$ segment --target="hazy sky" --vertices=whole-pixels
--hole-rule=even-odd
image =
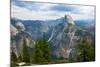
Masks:
[[[12,17],[24,20],[45,20],[56,19],[62,17],[66,14],[70,14],[74,20],[94,20],[94,12],[95,14],[94,9],[95,9],[94,6],[89,6],[75,5],[62,4],[48,3],[43,3],[28,1],[29,2],[23,1],[12,1],[11,4],[11,17]]]

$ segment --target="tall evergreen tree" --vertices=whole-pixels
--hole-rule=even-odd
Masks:
[[[17,62],[17,56],[16,55],[12,50],[11,55],[11,61],[13,62]]]
[[[44,39],[36,41],[36,43],[34,47],[33,56],[33,63],[38,64],[45,64],[50,62],[51,58],[51,53],[49,48],[48,43],[46,39]]]
[[[29,63],[30,61],[30,56],[29,51],[27,46],[26,39],[24,39],[23,42],[23,53],[22,57],[23,55],[22,59],[23,57],[23,62]]]
[[[95,47],[91,47],[93,46],[91,45],[95,43],[91,42],[93,43],[89,43],[89,42],[85,40],[81,40],[77,46],[77,61],[84,61],[82,62],[89,61],[94,61],[95,59]]]

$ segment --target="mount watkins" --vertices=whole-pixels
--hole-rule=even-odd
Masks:
[[[29,48],[30,54],[31,56],[32,48],[34,45],[36,41],[36,40],[44,38],[48,40],[49,46],[52,51],[52,59],[64,58],[69,60],[73,58],[74,58],[77,52],[77,48],[76,50],[75,46],[78,42],[78,41],[82,39],[82,38],[87,40],[91,42],[92,41],[94,40],[94,31],[88,32],[88,29],[85,29],[79,26],[77,26],[73,20],[70,15],[64,15],[66,16],[53,20],[48,20],[44,21],[40,20],[21,20],[16,18],[12,18],[11,21],[11,26],[10,24],[11,28],[11,52],[13,51],[16,55],[18,58],[21,54],[22,56],[22,49],[23,51],[22,47],[23,39],[26,39],[28,48]],[[78,22],[77,24],[79,25]]]

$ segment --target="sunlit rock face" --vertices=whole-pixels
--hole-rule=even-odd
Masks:
[[[18,55],[16,56],[22,55],[23,45],[24,38],[26,40],[26,44],[29,48],[33,48],[32,47],[33,42],[30,34],[24,31],[22,31],[18,33],[15,37],[11,38],[12,42],[11,40],[11,45],[12,51],[13,51]]]
[[[12,36],[15,36],[18,32],[17,28],[15,27],[11,24],[10,27],[10,31]]]
[[[16,22],[15,27],[16,25],[16,28],[20,31],[24,31],[25,29],[24,25],[20,22]]]
[[[11,51],[13,51],[16,55],[17,57],[21,55],[22,55],[23,45],[23,40],[25,39],[28,47],[31,48],[32,48],[32,38],[30,34],[31,33],[29,33],[25,31],[24,32],[25,28],[24,25],[20,22],[16,22],[16,24],[14,25],[11,24],[10,28],[11,32]]]
[[[75,25],[75,24],[71,16],[69,15],[65,15],[66,22],[69,24]]]
[[[58,57],[58,58],[62,57],[65,58],[69,58],[69,55],[71,52],[76,40],[75,35],[76,30],[74,21],[72,20],[71,16],[67,15],[66,14],[63,18],[63,20],[64,22],[60,24],[58,24],[58,25],[54,27],[53,31],[49,40],[53,45],[54,46],[53,49],[54,53],[52,53]]]

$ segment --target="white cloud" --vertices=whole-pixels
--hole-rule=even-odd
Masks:
[[[38,11],[32,10],[30,10],[24,7],[20,7],[13,4],[12,3],[11,10],[11,16],[14,17],[19,18],[17,19],[30,20],[43,20],[52,19],[56,19],[60,17],[62,17],[66,14],[70,14],[74,20],[89,20],[94,19],[94,7],[90,6],[79,6],[81,5],[77,6],[77,11],[66,12],[62,12],[50,10],[48,10],[49,8],[55,5],[58,5],[56,4],[51,5],[53,4],[51,4],[43,3],[39,5],[41,6],[37,9],[40,9]],[[38,6],[38,3],[34,3],[37,4]],[[45,8],[46,10],[47,11],[44,10]]]
[[[95,13],[95,8],[92,6],[81,6],[79,9],[79,13],[84,16],[81,18],[85,19],[83,18],[88,19],[94,19]]]
[[[43,20],[50,19],[54,19],[59,18],[59,14],[57,15],[53,15],[57,12],[49,11],[45,11],[47,12],[41,11],[35,11],[29,10],[25,8],[20,7],[13,5],[11,8],[11,16],[14,17],[19,18],[17,19],[29,20],[38,19]]]

